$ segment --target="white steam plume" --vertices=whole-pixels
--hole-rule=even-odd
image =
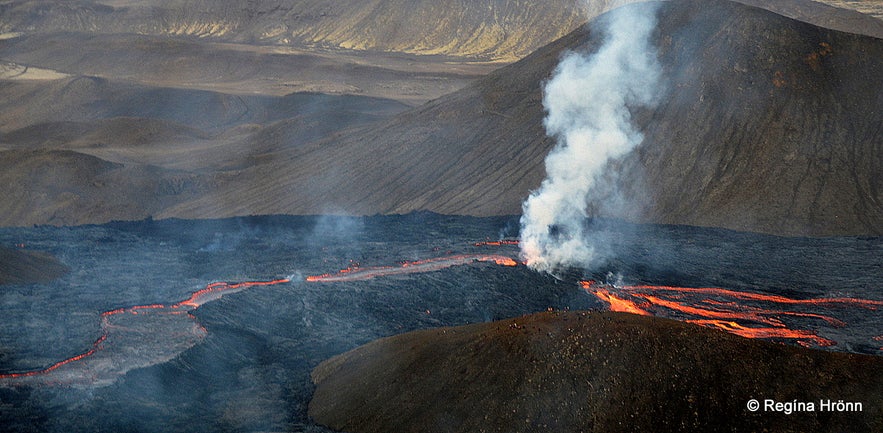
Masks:
[[[656,6],[644,4],[639,7],[631,6],[616,9],[603,18],[605,35],[602,46],[592,55],[570,52],[563,57],[552,77],[545,85],[543,102],[547,115],[544,122],[547,133],[558,141],[545,160],[547,177],[523,204],[523,214],[521,218],[521,253],[528,266],[541,271],[550,271],[558,267],[588,265],[594,257],[592,242],[586,238],[583,228],[592,191],[610,161],[625,155],[642,142],[644,136],[632,126],[628,106],[647,106],[654,102],[661,72],[650,37],[655,25]]]

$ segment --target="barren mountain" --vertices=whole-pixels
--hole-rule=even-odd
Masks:
[[[732,2],[666,2],[659,13],[659,26],[655,36],[668,87],[657,109],[635,112],[635,119],[647,137],[639,150],[621,165],[624,192],[642,212],[608,215],[649,222],[713,226],[788,235],[866,234],[883,232],[883,185],[882,112],[883,43],[877,39],[824,29]],[[233,213],[286,211],[316,213],[337,209],[356,213],[399,212],[427,209],[443,213],[486,215],[519,213],[521,200],[544,178],[543,159],[553,144],[542,129],[541,83],[548,77],[563,50],[591,50],[600,37],[588,26],[458,92],[331,142],[276,155],[269,165],[275,173],[287,167],[278,184],[268,183],[258,174],[272,171],[262,167],[244,172],[240,182],[219,194],[176,206],[164,215],[219,215],[237,197],[259,197],[239,204]],[[306,185],[300,194],[281,194],[282,185]]]
[[[262,154],[300,145],[354,126],[372,122],[403,110],[406,106],[389,100],[356,96],[297,93],[282,97],[233,95],[198,90],[150,87],[95,78],[80,77],[60,80],[8,82],[0,84],[0,91],[11,97],[0,102],[0,177],[5,187],[0,205],[2,225],[26,225],[32,223],[71,224],[119,219],[142,219],[182,201],[192,200],[226,182],[233,182],[239,170],[254,163]]]
[[[512,60],[564,35],[585,21],[579,2],[562,1],[536,2],[521,0],[483,1],[377,0],[350,2],[323,0],[265,0],[249,2],[230,2],[218,0],[183,1],[179,0],[154,0],[145,2],[111,1],[41,2],[29,1],[8,2],[0,11],[0,31],[25,33],[63,30],[94,33],[134,33],[156,35],[193,36],[221,41],[264,45],[311,46],[480,57],[487,59]],[[601,0],[591,6],[600,10],[609,2]]]
[[[431,431],[442,432],[536,432],[621,432],[644,431],[664,432],[795,431],[875,431],[883,427],[879,404],[883,387],[880,357],[818,351],[753,340],[680,322],[622,313],[553,312],[536,314],[497,322],[419,331],[377,340],[326,361],[313,370],[312,377],[317,386],[309,411],[316,422],[347,432]],[[754,413],[745,407],[750,399],[813,402],[814,411],[786,413],[769,411],[763,406]],[[866,402],[864,411],[839,413],[820,410],[820,396],[836,394],[844,401]]]
[[[215,53],[228,53],[212,67],[225,87],[237,81],[260,71],[285,71],[267,58],[241,46],[222,45],[201,53],[196,42],[132,36],[132,41],[147,41],[144,71],[161,81],[163,67],[173,71],[166,86],[142,85],[95,78],[5,82],[1,145],[7,191],[3,224],[61,223],[68,224],[146,217],[208,217],[276,213],[397,213],[419,210],[478,215],[518,214],[522,200],[543,178],[543,159],[553,145],[542,129],[541,83],[549,77],[563,50],[592,50],[600,38],[591,24],[460,90],[384,121],[366,124],[402,109],[387,101],[339,96],[340,106],[313,94],[265,97],[175,88],[171,84],[198,81],[199,71],[174,69],[182,52],[210,63]],[[626,173],[622,187],[640,212],[607,215],[641,221],[714,226],[789,235],[870,234],[883,233],[881,202],[881,61],[883,53],[879,39],[825,29],[738,3],[675,1],[663,5],[655,38],[667,85],[657,109],[634,112],[647,140],[638,152],[619,166]],[[92,67],[89,61],[61,55],[64,38],[36,34],[2,41],[0,50],[20,60],[72,70]],[[298,98],[318,100],[325,109],[303,116]],[[106,45],[122,56],[126,50],[101,34],[91,44],[95,47]],[[124,77],[131,67],[115,65],[111,58],[100,66]],[[367,104],[340,118],[331,113],[353,104]],[[400,63],[404,80],[419,64]],[[169,47],[170,56],[152,50],[161,44]],[[429,62],[430,74],[439,74],[440,63]],[[143,57],[130,54],[121,65]],[[82,167],[70,161],[92,161]]]
[[[521,57],[567,33],[585,21],[615,5],[633,1],[596,0],[585,2],[562,0],[535,2],[523,0],[443,1],[417,0],[375,0],[355,2],[343,2],[328,0],[262,0],[250,2],[159,0],[133,2],[126,0],[86,0],[59,2],[18,0],[0,5],[0,33],[41,33],[63,31],[94,33],[134,33],[148,35],[190,36],[220,41],[265,45],[306,46],[461,56],[511,61]],[[865,5],[876,2],[811,1],[795,0],[772,2],[744,0],[743,3],[756,5],[794,18],[840,30],[863,33],[883,37],[883,22],[859,13],[846,14],[822,3],[869,13],[880,13],[883,8]]]

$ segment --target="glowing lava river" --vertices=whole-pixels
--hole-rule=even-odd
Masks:
[[[203,305],[219,299],[224,296],[254,287],[291,283],[290,277],[266,281],[251,281],[235,283],[218,282],[209,284],[204,288],[195,292],[188,299],[172,304],[153,304],[119,308],[101,313],[101,335],[88,351],[55,363],[43,369],[14,373],[0,374],[0,385],[42,384],[47,385],[107,385],[131,370],[168,361],[201,341],[209,333],[190,312]],[[473,254],[464,254],[403,263],[399,266],[370,267],[362,268],[355,266],[341,270],[335,274],[325,274],[305,277],[306,282],[345,282],[365,280],[378,277],[429,272],[476,262],[489,262],[504,266],[517,266],[517,262],[510,257],[499,255]]]
[[[213,283],[194,293],[186,300],[173,304],[149,304],[116,309],[101,313],[101,335],[86,352],[58,362],[42,369],[16,373],[0,374],[0,384],[99,385],[106,385],[130,370],[168,361],[196,344],[206,336],[207,332],[190,312],[204,304],[218,299],[227,294],[234,293],[256,286],[265,286],[288,283],[290,279],[278,279],[273,281],[230,283]]]
[[[822,347],[834,346],[836,341],[819,336],[817,331],[809,329],[794,329],[786,323],[785,318],[790,317],[806,318],[824,322],[835,327],[846,327],[846,322],[830,315],[847,308],[861,308],[874,312],[883,307],[883,301],[842,297],[830,298],[794,299],[783,296],[737,291],[718,288],[697,288],[647,285],[618,285],[600,284],[594,281],[580,281],[581,287],[609,304],[611,310],[642,315],[651,315],[674,318],[695,324],[714,328],[745,337],[778,340],[790,340],[807,347],[817,346]],[[826,314],[790,309],[786,307],[811,307],[816,311],[823,310],[832,312]]]
[[[549,275],[518,264],[518,217],[473,218],[417,213],[411,215],[364,217],[248,217],[217,220],[151,220],[76,227],[0,228],[0,246],[50,253],[71,270],[54,281],[1,285],[0,295],[0,431],[45,432],[138,431],[287,431],[330,432],[309,419],[307,408],[314,388],[309,372],[324,360],[371,341],[415,330],[486,322],[550,310],[614,310],[665,317],[777,343],[804,345],[826,350],[883,356],[883,267],[883,238],[792,239],[700,228],[596,223],[589,231],[603,247],[594,266]]]

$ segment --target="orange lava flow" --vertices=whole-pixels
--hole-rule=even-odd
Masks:
[[[501,240],[499,241],[489,241],[477,242],[472,245],[479,247],[482,246],[499,246],[512,245],[516,246],[520,244],[518,240]]]
[[[209,284],[204,288],[193,293],[190,298],[175,304],[157,304],[139,305],[106,311],[100,314],[102,334],[93,344],[91,349],[78,355],[62,360],[42,369],[18,373],[0,374],[0,379],[11,379],[27,377],[32,377],[49,373],[63,366],[83,360],[93,355],[103,348],[103,344],[108,338],[109,317],[126,313],[135,315],[150,312],[156,312],[160,314],[181,314],[194,309],[212,300],[217,299],[226,294],[240,291],[250,287],[272,285],[291,282],[288,278],[269,281],[242,282],[234,284],[219,282]],[[195,316],[191,316],[195,321]]]
[[[105,341],[107,337],[106,335],[101,335],[93,344],[92,348],[86,352],[55,363],[50,366],[43,369],[20,373],[13,373],[0,375],[0,378],[12,378],[31,377],[50,372],[63,366],[83,359],[92,355],[101,348],[101,344]]]
[[[226,294],[237,292],[255,286],[265,286],[285,283],[289,283],[290,279],[285,278],[268,281],[246,282],[231,284],[223,282],[218,282],[207,285],[205,288],[195,292],[186,300],[182,301],[175,305],[180,306],[198,307],[209,301],[217,299]]]
[[[397,266],[364,267],[352,267],[344,269],[332,274],[328,273],[317,275],[307,276],[305,280],[309,282],[340,282],[366,280],[379,277],[407,274],[430,272],[454,266],[463,265],[476,262],[488,262],[503,266],[517,266],[518,262],[510,257],[501,255],[473,254],[464,254],[405,262]]]
[[[818,336],[814,332],[806,330],[796,330],[780,327],[747,327],[731,321],[727,321],[710,319],[697,319],[693,320],[686,320],[686,322],[720,329],[743,337],[764,339],[771,338],[794,339],[797,343],[807,347],[812,347],[807,341],[811,342],[818,346],[832,346],[836,344],[834,341]]]
[[[121,314],[142,315],[152,314],[172,316],[178,316],[186,314],[200,332],[195,333],[201,336],[207,335],[207,330],[199,324],[190,312],[207,303],[218,299],[227,294],[238,292],[255,286],[268,286],[292,282],[288,277],[267,281],[249,281],[236,283],[218,282],[210,283],[203,288],[194,292],[185,300],[171,304],[150,304],[118,308],[100,313],[101,321],[101,335],[88,351],[53,364],[46,368],[25,372],[0,374],[0,380],[40,376],[57,370],[63,366],[86,360],[102,350],[108,338],[110,329],[122,329],[111,322],[114,315],[121,319]],[[455,266],[479,262],[488,262],[503,266],[517,267],[518,262],[510,257],[496,254],[463,254],[402,263],[398,266],[370,267],[362,267],[354,261],[350,267],[336,272],[305,277],[307,282],[331,282],[365,280],[377,277],[428,272]],[[475,246],[493,246],[518,245],[517,239],[474,243]],[[98,358],[97,363],[105,362]],[[108,355],[108,351],[101,354]]]
[[[653,315],[650,313],[642,309],[634,302],[617,296],[612,294],[608,291],[603,289],[598,289],[593,292],[596,296],[610,304],[611,311],[622,312],[648,316]]]
[[[788,317],[800,317],[820,320],[837,327],[847,326],[844,321],[827,314],[803,311],[793,311],[793,309],[810,306],[817,308],[824,308],[848,306],[874,310],[883,305],[883,301],[845,297],[804,299],[794,299],[778,295],[770,295],[717,288],[698,288],[646,285],[613,286],[592,281],[580,281],[582,288],[610,305],[610,310],[643,315],[656,315],[678,319],[686,322],[718,329],[748,338],[791,340],[801,345],[825,347],[835,345],[834,341],[819,336],[814,330],[792,329],[782,319]]]
[[[684,293],[696,293],[729,297],[746,300],[764,301],[785,304],[825,305],[826,304],[845,304],[862,307],[874,310],[878,307],[883,306],[883,301],[862,299],[845,297],[831,298],[799,299],[794,299],[781,296],[737,291],[719,288],[690,288],[666,286],[644,285],[634,285],[627,288],[633,290],[666,291]]]
[[[178,315],[186,314],[195,323],[200,335],[208,334],[205,328],[198,324],[190,311],[227,294],[238,292],[255,286],[268,286],[292,282],[287,278],[266,281],[249,281],[236,283],[218,282],[210,283],[203,288],[194,292],[185,300],[171,304],[149,304],[118,308],[101,313],[101,335],[88,351],[53,364],[46,368],[25,372],[0,374],[0,379],[12,379],[38,376],[53,372],[63,366],[90,358],[103,349],[111,329],[117,329],[111,320],[112,317],[124,314],[139,315],[143,314]],[[510,257],[496,254],[463,254],[402,263],[398,266],[370,267],[361,267],[355,262],[351,267],[338,272],[305,277],[307,282],[330,282],[363,280],[379,277],[415,273],[429,272],[454,266],[480,262],[488,262],[503,266],[517,266],[518,262]],[[475,244],[479,246],[486,245],[490,246],[513,245],[518,241],[499,241]]]

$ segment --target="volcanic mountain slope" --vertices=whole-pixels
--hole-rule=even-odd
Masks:
[[[58,80],[0,82],[0,91],[8,97],[0,102],[0,178],[4,187],[4,196],[0,203],[0,225],[26,225],[35,223],[72,224],[120,219],[143,219],[182,201],[191,200],[226,182],[233,182],[240,168],[254,164],[264,154],[280,150],[279,146],[294,146],[402,111],[406,106],[395,101],[357,96],[298,93],[281,97],[236,95],[205,91],[143,86],[91,77],[75,77]]]
[[[2,225],[92,223],[149,216],[198,218],[271,213],[382,213],[418,210],[480,215],[520,213],[520,202],[543,178],[542,160],[553,144],[542,132],[541,82],[548,78],[564,49],[589,50],[598,40],[590,25],[459,91],[365,129],[343,131],[401,110],[405,107],[378,99],[301,93],[283,97],[287,85],[338,93],[388,93],[412,103],[445,88],[458,87],[481,71],[458,61],[352,55],[348,58],[278,53],[268,48],[147,36],[74,33],[38,34],[60,9],[80,18],[68,22],[98,31],[103,27],[80,15],[75,3],[39,3],[42,14],[12,14],[37,2],[4,3],[8,23],[21,17],[35,32],[0,42],[0,54],[27,63],[2,68],[14,80],[2,82],[1,140],[6,188]],[[822,29],[738,4],[676,1],[663,6],[656,38],[668,82],[658,110],[635,114],[648,139],[638,157],[621,165],[641,172],[624,187],[642,213],[613,215],[636,220],[718,226],[783,234],[856,234],[881,232],[879,171],[880,40]],[[33,72],[34,65],[75,74],[96,72],[91,57],[71,48],[72,43],[111,53],[99,66],[117,78],[59,77],[51,71]],[[106,167],[90,174],[71,161],[93,161],[84,167]],[[346,81],[355,76],[368,77],[363,84]],[[36,74],[47,80],[19,79]],[[143,48],[127,54],[125,47]],[[16,24],[6,30],[28,29]]]
[[[766,9],[788,17],[823,27],[841,31],[867,35],[883,39],[883,2],[877,1],[856,1],[824,0],[804,1],[800,0],[771,2],[762,0],[735,0],[740,3]]]
[[[413,55],[355,52],[340,50],[332,52],[308,51],[286,47],[272,47],[215,42],[182,37],[127,34],[97,34],[85,32],[56,32],[26,34],[0,41],[0,58],[8,63],[6,76],[20,81],[28,77],[15,74],[41,68],[61,75],[97,77],[113,81],[134,82],[154,87],[168,87],[205,90],[240,95],[255,95],[283,96],[295,92],[316,92],[392,98],[414,105],[456,90],[498,67],[493,63],[466,63],[462,59],[438,56],[420,57]]]
[[[883,83],[883,42],[878,39],[824,29],[741,4],[721,1],[675,1],[663,3],[658,13],[659,24],[654,36],[666,84],[657,109],[634,111],[634,120],[646,138],[638,151],[619,164],[622,194],[635,206],[628,212],[603,208],[603,203],[592,203],[605,215],[649,222],[711,226],[788,235],[883,234],[883,129]],[[485,215],[519,213],[521,200],[544,178],[543,159],[554,143],[544,135],[540,85],[549,77],[564,50],[592,50],[601,36],[589,25],[458,92],[346,136],[275,155],[269,166],[243,171],[240,182],[219,194],[176,206],[162,215],[218,215],[234,207],[233,213],[262,212],[320,213],[332,209],[365,214],[426,209],[442,213]],[[268,183],[262,173],[279,172],[278,183]]]
[[[133,33],[157,35],[192,36],[220,41],[265,45],[308,46],[477,57],[500,60],[514,60],[565,34],[584,21],[583,9],[578,2],[563,1],[535,2],[524,0],[483,1],[461,0],[374,0],[354,2],[323,0],[265,0],[246,2],[231,2],[219,0],[184,1],[178,0],[155,0],[138,2],[116,1],[38,2],[32,1],[9,2],[0,8],[0,29],[6,32],[41,32],[61,30],[94,33]],[[608,0],[590,2],[596,14],[606,7]]]
[[[549,312],[496,322],[414,332],[378,340],[326,361],[313,370],[312,377],[317,386],[308,412],[317,422],[347,432],[429,431],[446,432],[506,431],[601,432],[647,431],[662,432],[703,431],[879,431],[883,426],[881,357],[825,352],[763,342],[669,320],[622,313]],[[812,412],[777,413],[764,408],[767,399],[779,402],[813,402]],[[863,402],[862,412],[834,412],[821,409],[821,400],[836,394],[836,401]],[[745,407],[752,398],[763,404],[755,413]]]
[[[330,0],[260,0],[251,2],[159,0],[133,2],[124,0],[82,0],[65,2],[13,1],[0,5],[0,33],[52,33],[60,31],[110,34],[131,33],[146,35],[190,36],[219,41],[264,45],[313,46],[426,54],[438,54],[513,61],[562,36],[582,23],[615,5],[621,5],[632,1],[595,0],[584,2],[557,0],[538,2],[522,0],[375,0],[355,2],[342,2]],[[822,3],[800,0],[769,2],[742,0],[743,3],[756,5],[798,19],[840,30],[883,37],[883,22],[859,13],[846,14]],[[829,1],[837,6],[882,14],[881,9],[839,1]]]

